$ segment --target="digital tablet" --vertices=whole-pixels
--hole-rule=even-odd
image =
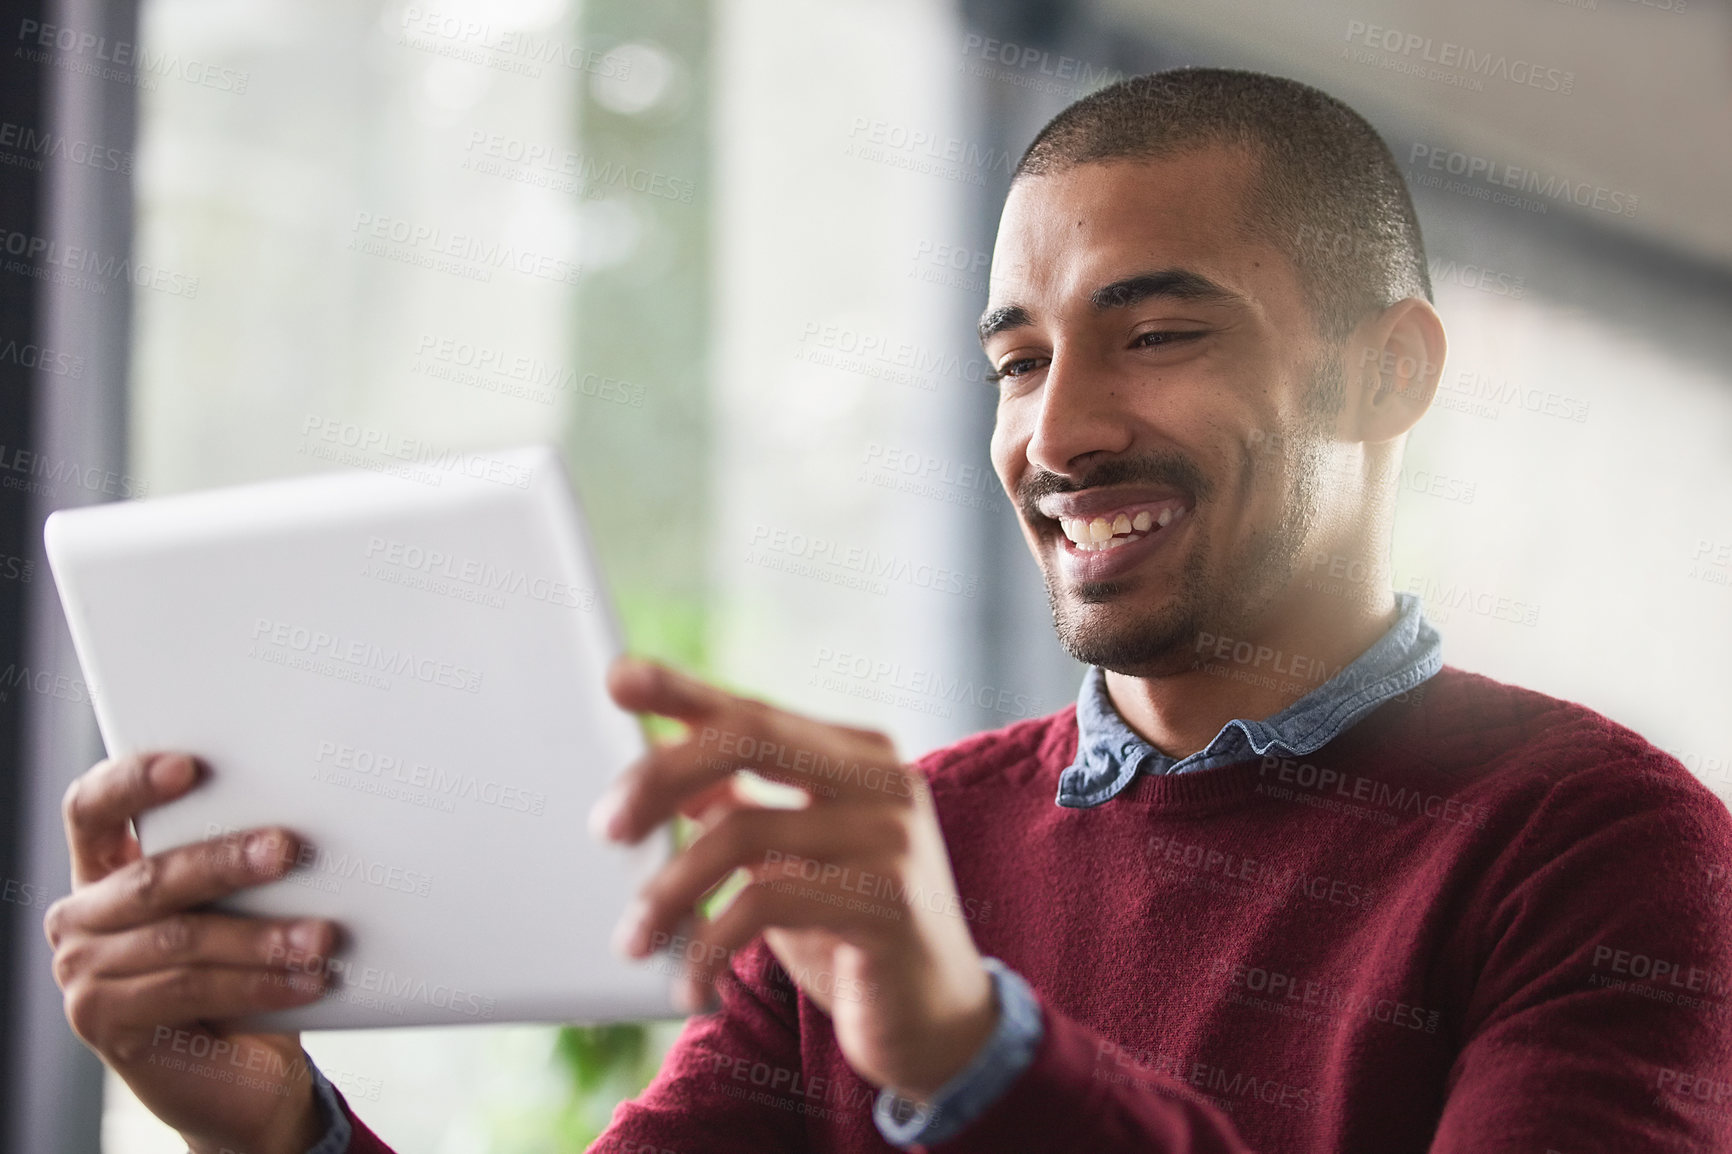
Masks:
[[[640,722],[607,697],[603,675],[622,644],[577,501],[556,451],[536,446],[384,471],[355,470],[54,512],[45,523],[46,550],[109,755],[180,750],[200,756],[211,772],[188,796],[142,816],[137,829],[146,854],[258,825],[282,824],[309,840],[286,878],[241,893],[220,908],[249,914],[329,917],[344,926],[346,941],[334,960],[305,963],[334,973],[333,991],[317,1003],[249,1020],[250,1029],[285,1030],[501,1022],[600,1022],[676,1017],[667,966],[617,958],[607,944],[627,901],[672,852],[669,829],[630,849],[594,840],[586,816],[608,782],[647,748]]]

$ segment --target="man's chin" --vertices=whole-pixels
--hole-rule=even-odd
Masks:
[[[1175,604],[1143,612],[1130,611],[1122,605],[1107,605],[1094,598],[1080,597],[1054,609],[1055,628],[1060,645],[1076,660],[1128,676],[1161,676],[1190,670],[1194,664],[1193,648],[1197,630],[1191,616]]]

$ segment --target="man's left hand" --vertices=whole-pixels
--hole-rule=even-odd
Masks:
[[[902,763],[888,737],[880,732],[818,721],[733,695],[665,666],[627,656],[610,669],[608,691],[623,708],[671,717],[688,727],[683,741],[655,747],[622,775],[591,816],[598,835],[635,844],[678,812],[695,821],[701,832],[652,879],[622,921],[618,943],[632,957],[643,957],[678,931],[686,931],[684,995],[694,1008],[705,1000],[724,959],[760,935],[797,985],[830,1015],[846,1061],[866,1080],[923,1101],[963,1068],[990,1036],[999,1018],[990,979],[968,930],[927,782]],[[777,808],[752,801],[738,788],[741,769],[804,791],[803,808]],[[712,923],[697,916],[697,903],[740,868],[750,880]]]

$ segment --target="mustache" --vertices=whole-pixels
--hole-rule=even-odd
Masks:
[[[1051,494],[1072,492],[1109,485],[1142,484],[1168,486],[1180,490],[1195,504],[1208,500],[1212,493],[1213,485],[1191,459],[1178,452],[1164,451],[1131,458],[1116,458],[1103,462],[1079,481],[1074,482],[1059,474],[1036,467],[1025,475],[1018,487],[1016,502],[1024,519],[1031,522],[1044,517],[1036,506],[1040,499]]]

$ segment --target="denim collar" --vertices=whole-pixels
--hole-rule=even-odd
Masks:
[[[1056,803],[1062,807],[1081,808],[1096,806],[1116,796],[1141,773],[1166,774],[1204,770],[1232,764],[1277,747],[1294,756],[1313,753],[1385,701],[1410,690],[1439,671],[1442,664],[1440,636],[1424,617],[1419,597],[1410,593],[1396,592],[1398,619],[1386,634],[1350,664],[1275,715],[1261,721],[1231,719],[1204,749],[1176,760],[1161,753],[1130,728],[1112,704],[1101,667],[1089,666],[1077,703],[1078,749],[1075,761],[1060,774]],[[1210,660],[1206,668],[1228,677],[1308,680],[1316,674],[1310,661],[1254,648],[1244,643],[1215,642],[1229,647],[1226,660]]]

